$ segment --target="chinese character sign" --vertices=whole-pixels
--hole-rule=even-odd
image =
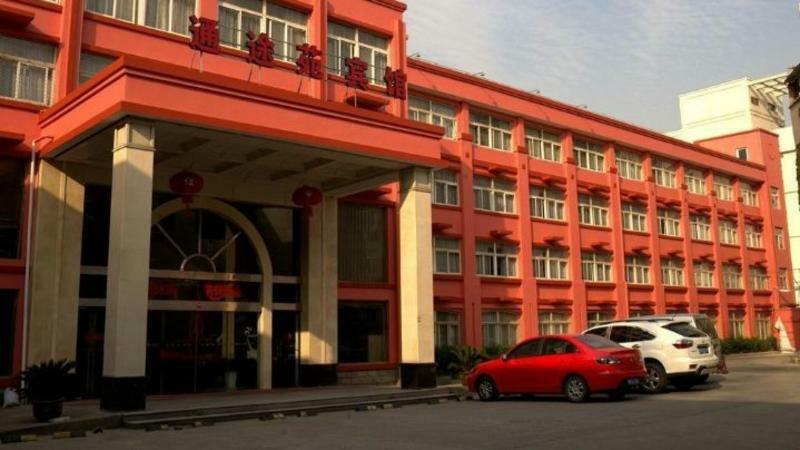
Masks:
[[[368,85],[368,80],[366,72],[368,68],[368,64],[359,58],[355,57],[356,58],[345,58],[345,65],[347,66],[348,70],[345,76],[346,86],[366,90]]]
[[[191,41],[190,45],[193,49],[208,53],[217,54],[220,52],[220,35],[217,21],[205,18],[199,18],[193,15],[190,18],[191,25],[188,27],[191,34]]]
[[[385,70],[385,74],[384,79],[386,83],[386,91],[388,96],[404,100],[407,98],[407,76],[402,69],[394,70],[388,67]]]
[[[296,63],[297,67],[296,69],[297,73],[303,75],[316,79],[322,79],[322,73],[321,52],[316,46],[305,43],[306,44],[299,45],[295,48],[300,52]]]
[[[248,31],[247,34],[248,40],[246,44],[249,50],[247,61],[252,64],[265,67],[273,67],[274,55],[274,43],[264,32],[257,35],[252,31]]]

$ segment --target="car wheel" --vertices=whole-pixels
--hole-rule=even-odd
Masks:
[[[608,392],[608,396],[610,400],[615,401],[619,401],[623,400],[626,394],[625,390],[621,388]]]
[[[571,375],[564,381],[564,394],[570,402],[579,403],[588,399],[590,394],[588,385],[582,377],[575,375]]]
[[[642,386],[645,392],[652,394],[660,393],[665,390],[667,383],[667,376],[663,367],[660,363],[653,361],[647,361],[645,365],[647,373],[647,377]]]
[[[703,374],[705,375],[700,375],[696,377],[696,380],[697,384],[703,384],[707,382],[710,376],[710,374]]]
[[[495,384],[491,378],[484,376],[479,379],[476,384],[476,391],[480,400],[483,401],[489,401],[494,400],[498,397],[498,393],[497,388]]]

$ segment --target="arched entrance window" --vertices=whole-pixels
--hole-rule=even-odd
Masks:
[[[197,197],[192,204],[186,205],[178,198],[159,206],[153,213],[153,228],[151,232],[151,259],[147,345],[147,367],[148,383],[151,393],[194,392],[268,387],[269,374],[271,317],[271,266],[264,242],[251,223],[233,207],[217,200]]]

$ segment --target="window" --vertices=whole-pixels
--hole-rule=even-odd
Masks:
[[[707,241],[711,241],[710,232],[710,220],[706,215],[692,214],[690,216],[690,226],[691,238],[695,240]]]
[[[741,160],[747,160],[748,158],[748,150],[745,146],[741,148],[737,148],[736,151],[737,158]]]
[[[245,49],[248,41],[247,35],[248,31],[267,34],[274,44],[274,55],[276,59],[287,61],[296,61],[298,53],[296,47],[307,42],[307,14],[272,3],[259,0],[223,0],[220,5],[219,18],[220,40],[222,44]]]
[[[654,335],[638,327],[630,326],[613,326],[610,335],[610,340],[611,340],[617,343],[623,343],[647,341],[655,339]]]
[[[776,209],[780,209],[780,196],[779,189],[776,187],[771,187],[770,190],[770,202],[772,207]]]
[[[541,355],[545,340],[543,339],[533,339],[535,340],[530,340],[519,345],[509,352],[508,357],[510,359],[515,359]]]
[[[561,135],[543,130],[526,127],[526,146],[531,157],[539,159],[557,162],[561,162]]]
[[[452,312],[435,311],[435,341],[437,347],[455,346],[460,344],[460,317],[458,313]]]
[[[687,322],[675,322],[663,326],[662,328],[667,329],[680,335],[685,337],[696,338],[701,338],[708,337],[707,334],[702,331],[698,328],[696,328]]]
[[[702,170],[691,168],[686,168],[684,176],[687,187],[688,192],[696,194],[705,195],[706,193],[706,184],[705,177]]]
[[[745,205],[754,206],[758,206],[758,201],[757,188],[752,185],[752,184],[744,182],[740,183],[741,190],[742,200]]]
[[[729,289],[742,289],[742,279],[741,266],[734,264],[729,264],[725,263],[727,264],[723,264],[722,270],[723,274],[723,282],[724,288]]]
[[[556,280],[566,280],[569,278],[568,273],[568,253],[566,249],[554,247],[535,247],[533,251],[534,276],[539,279]]]
[[[653,159],[652,166],[652,174],[656,185],[672,188],[676,188],[676,173],[675,164],[669,161],[658,159]]]
[[[104,68],[113,62],[113,58],[104,57],[90,53],[82,52],[80,56],[79,71],[79,84],[82,84],[87,81]]]
[[[0,35],[0,97],[8,98],[48,105],[52,102],[53,78],[53,71],[55,59],[55,46],[22,40]]]
[[[612,282],[612,256],[610,253],[602,252],[582,252],[582,277],[584,281],[601,282]]]
[[[484,210],[513,214],[515,211],[515,200],[516,186],[511,182],[499,179],[479,176],[475,176],[474,181],[475,209]]]
[[[389,39],[355,28],[332,22],[328,22],[328,56],[327,67],[331,73],[342,76],[346,74],[345,60],[356,56],[368,64],[367,76],[370,83],[380,85],[386,84],[383,79],[389,56],[388,50],[389,46]]]
[[[730,337],[735,338],[739,338],[744,337],[744,312],[739,310],[730,310],[729,313],[729,317]]]
[[[597,328],[590,330],[586,331],[586,334],[580,336],[596,336],[605,338],[606,334],[607,334],[608,328],[607,326],[602,326],[604,327]]]
[[[451,205],[455,206],[459,205],[459,192],[458,173],[448,170],[438,170],[433,172],[434,186],[433,199],[433,203],[444,205]]]
[[[633,180],[643,180],[643,167],[641,155],[634,152],[622,150],[616,150],[616,163],[618,171],[620,177]]]
[[[6,377],[11,375],[13,370],[13,358],[15,347],[16,315],[15,311],[17,292],[12,290],[0,290],[0,377]]]
[[[714,288],[714,269],[712,263],[703,261],[705,262],[694,262],[694,270],[695,286],[699,288]]]
[[[650,284],[650,259],[644,256],[631,255],[625,257],[625,275],[627,283],[640,285],[645,284]]]
[[[0,204],[0,259],[16,259],[20,257],[20,239],[22,206],[25,177],[25,161],[15,159],[0,159],[0,196],[3,200]]]
[[[608,201],[604,197],[581,194],[579,197],[579,209],[580,223],[586,225],[591,225],[595,226],[608,227]]]
[[[387,353],[387,310],[385,302],[362,301],[340,301],[338,308],[338,359],[340,363],[386,362],[388,358]]]
[[[452,139],[456,139],[456,109],[452,106],[412,95],[409,99],[408,113],[409,119],[443,127],[445,130],[445,137]]]
[[[339,220],[338,232],[339,236],[339,248],[338,269],[340,281],[361,282],[385,282],[387,278],[387,220],[385,208],[377,206],[348,203],[340,203],[338,208]]]
[[[663,285],[668,286],[684,286],[684,264],[683,260],[676,258],[661,258],[661,272]]]
[[[547,311],[549,312],[539,312],[539,335],[556,335],[567,334],[569,331],[570,318],[568,313]]]
[[[778,289],[785,291],[789,290],[788,274],[788,270],[785,268],[778,268]]]
[[[593,312],[589,312],[588,317],[588,327],[591,328],[602,324],[611,320],[613,320],[614,316],[613,312],[609,311],[595,311]]]
[[[518,338],[518,326],[519,316],[516,312],[496,311],[487,311],[482,313],[482,323],[483,343],[484,347],[509,347],[514,345]]]
[[[772,337],[771,316],[770,312],[764,311],[760,311],[756,313],[756,323],[757,337],[761,339],[767,339]]]
[[[736,223],[732,221],[728,220],[719,220],[719,224],[720,242],[723,244],[733,245],[737,245],[738,241]]]
[[[481,146],[506,151],[511,151],[511,142],[512,138],[511,127],[511,122],[493,117],[487,114],[472,112],[470,115],[470,128],[475,144]]]
[[[782,250],[785,249],[785,240],[784,236],[783,229],[779,227],[775,227],[775,232],[776,244],[777,248]]]
[[[677,237],[681,236],[680,223],[680,213],[677,211],[666,209],[658,209],[657,217],[660,235]]]
[[[539,218],[553,220],[563,221],[565,208],[564,196],[564,192],[560,190],[546,187],[530,186],[530,200],[531,216]]]
[[[750,266],[749,268],[750,288],[753,290],[768,290],[769,288],[768,284],[769,280],[766,269],[760,266]]]
[[[722,200],[733,201],[733,190],[732,183],[730,178],[722,175],[714,174],[714,188],[719,199]]]
[[[762,233],[762,229],[760,225],[747,223],[745,225],[745,231],[746,243],[747,247],[754,248],[763,248]]]
[[[478,275],[486,276],[513,277],[517,277],[517,262],[518,246],[502,244],[491,241],[478,241],[476,245],[476,269]]]
[[[603,172],[605,168],[604,162],[605,158],[605,153],[602,146],[583,139],[576,139],[574,142],[574,153],[577,165],[582,168],[593,171],[599,172]]]
[[[434,272],[441,274],[457,274],[461,273],[460,268],[460,240],[452,238],[447,238],[437,236],[433,238],[434,248]]]
[[[139,2],[132,0],[87,0],[86,6],[87,10],[110,16],[115,18],[166,31],[185,35],[189,35],[189,17],[195,13],[195,0],[143,0]]]
[[[647,221],[646,208],[642,205],[635,203],[622,203],[622,222],[624,230],[643,232],[647,232]]]

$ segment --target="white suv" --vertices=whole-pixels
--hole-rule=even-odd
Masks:
[[[583,332],[583,334],[593,334],[605,337],[626,347],[638,349],[644,358],[648,376],[643,386],[646,392],[661,393],[670,382],[678,389],[688,389],[704,380],[705,375],[718,366],[719,360],[710,337],[706,334],[684,321],[654,319],[646,321],[639,320],[612,322],[593,327]]]

